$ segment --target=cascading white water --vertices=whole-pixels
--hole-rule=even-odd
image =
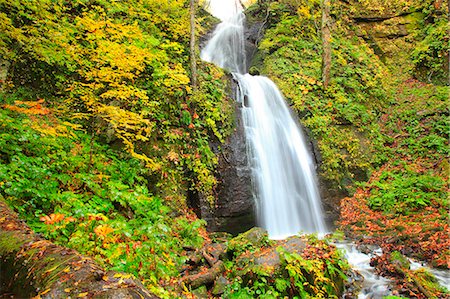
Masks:
[[[243,73],[246,68],[245,62],[244,33],[244,21],[245,17],[241,10],[243,9],[240,6],[235,8],[235,13],[229,15],[223,11],[221,11],[221,16],[226,18],[217,27],[208,43],[201,53],[202,60],[214,63],[219,66],[232,72]]]
[[[251,164],[256,188],[258,216],[261,226],[267,229],[270,237],[278,239],[297,234],[301,231],[309,233],[319,232],[324,233],[326,229],[322,217],[322,212],[319,194],[315,181],[314,166],[306,147],[299,127],[292,116],[281,94],[275,84],[267,77],[235,74],[235,77],[239,83],[240,91],[239,99],[243,104],[242,112],[246,135],[249,142]]]
[[[238,101],[242,103],[242,111],[249,152],[249,158],[251,162],[257,209],[257,218],[260,225],[266,229],[271,239],[282,239],[300,232],[315,233],[326,233],[326,227],[323,220],[320,198],[315,177],[314,165],[306,147],[300,128],[291,114],[280,92],[274,83],[265,77],[246,74],[244,40],[244,16],[238,0],[211,0],[209,9],[211,13],[222,20],[214,32],[212,37],[201,53],[201,58],[206,61],[214,63],[231,71],[239,86]]]

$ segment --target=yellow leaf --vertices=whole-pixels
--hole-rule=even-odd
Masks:
[[[132,277],[132,275],[130,274],[126,274],[116,273],[115,275],[114,273],[114,278],[128,279]]]
[[[68,288],[64,289],[64,292],[68,293],[71,292],[71,288]]]
[[[77,294],[79,295],[76,297],[80,298],[85,297],[88,295],[88,292],[84,292],[84,293]]]
[[[48,289],[44,291],[39,294],[39,295],[43,295],[49,292],[50,292],[51,289]]]
[[[57,265],[52,268],[45,271],[45,273],[49,273],[52,272],[58,268],[58,265]]]

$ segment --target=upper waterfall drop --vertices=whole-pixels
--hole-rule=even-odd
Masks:
[[[249,160],[252,168],[252,174],[259,225],[266,229],[271,239],[282,239],[302,232],[326,234],[327,229],[323,219],[323,214],[315,174],[315,166],[309,154],[299,126],[289,109],[276,85],[268,78],[261,76],[253,76],[246,74],[244,38],[244,18],[243,9],[238,0],[211,0],[209,9],[213,15],[219,17],[222,21],[215,30],[210,40],[201,53],[201,58],[231,71],[239,86],[237,101],[242,103],[242,113],[247,143]]]
[[[245,17],[242,11],[241,5],[233,7],[233,9],[225,9],[215,12],[223,18],[221,23],[216,28],[206,46],[201,52],[200,56],[202,60],[213,63],[232,72],[243,73],[246,71],[244,38],[244,23]],[[220,6],[215,7],[214,4],[217,1],[211,1],[211,11],[214,8],[223,8],[226,1],[222,2]]]

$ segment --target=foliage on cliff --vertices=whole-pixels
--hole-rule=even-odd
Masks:
[[[173,195],[180,191],[176,186],[193,187],[211,197],[215,181],[213,174],[216,160],[207,143],[212,139],[223,141],[229,129],[230,111],[224,91],[225,85],[222,72],[212,66],[202,65],[199,74],[202,83],[199,92],[194,94],[190,88],[188,61],[189,16],[184,1],[136,1],[128,2],[86,1],[17,1],[0,1],[1,20],[0,55],[11,63],[7,92],[26,87],[33,96],[29,98],[44,97],[50,106],[58,107],[65,118],[79,124],[96,138],[123,147],[134,157],[142,161],[153,173],[154,180],[150,183]]]
[[[97,0],[41,1],[0,0],[0,56],[11,63],[7,82],[2,82],[0,121],[0,192],[33,228],[47,238],[91,256],[108,268],[127,272],[141,279],[154,293],[166,298],[189,294],[189,290],[180,288],[177,278],[187,258],[184,250],[201,247],[206,238],[202,222],[184,208],[187,189],[194,189],[213,199],[215,182],[214,170],[217,160],[210,147],[210,141],[223,141],[230,132],[231,110],[225,94],[224,72],[210,65],[199,63],[199,90],[194,93],[189,86],[188,19],[187,0],[106,1]],[[330,86],[325,89],[321,83],[320,1],[260,1],[259,11],[269,27],[259,46],[259,70],[276,81],[318,144],[321,155],[321,176],[350,191],[359,186],[355,196],[344,201],[341,224],[348,234],[382,246],[387,251],[397,250],[444,268],[448,254],[448,232],[447,214],[448,198],[448,110],[446,103],[448,69],[442,67],[448,60],[445,14],[439,1],[357,1],[358,7],[335,1],[332,10],[332,72]],[[244,273],[246,279],[227,272],[234,281],[227,291],[228,296],[285,296],[339,293],[342,286],[334,284],[345,267],[336,249],[317,241],[301,255],[280,251],[282,269],[273,276],[253,269]],[[383,18],[415,11],[424,16],[409,37],[416,48],[406,54],[412,73],[397,74],[390,57],[379,57],[375,44],[356,33],[354,18],[368,15],[355,15],[355,7]],[[208,21],[198,18],[198,33],[205,33],[200,25]],[[236,249],[242,253],[249,249],[245,243]],[[237,270],[234,261],[227,265],[227,270]],[[404,76],[426,81],[404,80]],[[356,184],[371,177],[367,184]],[[260,248],[251,248],[253,254]]]
[[[292,1],[286,0],[262,4],[251,8],[250,15],[267,16],[268,29],[259,45],[260,52],[253,62],[255,67],[275,81],[300,117],[302,123],[317,141],[321,156],[319,163],[321,175],[344,189],[354,190],[355,181],[366,181],[371,172],[386,161],[383,135],[377,119],[395,100],[393,96],[398,81],[408,76],[399,72],[412,69],[411,76],[445,85],[448,77],[448,62],[445,7],[439,6],[433,1],[364,1],[352,1],[351,5],[345,2],[335,1],[332,7],[333,22],[329,25],[332,29],[332,61],[330,86],[324,90],[321,80],[321,51],[320,26],[321,16],[320,1]],[[396,31],[406,26],[409,36],[408,43],[416,47],[409,46],[405,49],[397,49],[398,52],[406,52],[408,61],[396,61],[395,53],[389,53],[395,57],[380,56],[376,43],[358,29],[354,19],[365,18],[372,22],[415,12],[421,19],[413,22],[406,20],[394,25]]]
[[[384,133],[387,137],[385,145],[388,149],[389,161],[373,173],[368,183],[359,188],[353,198],[344,200],[342,204],[342,220],[341,224],[347,233],[354,237],[362,238],[364,242],[380,244],[387,251],[396,250],[414,257],[431,262],[434,266],[449,267],[449,236],[450,230],[447,215],[449,186],[449,158],[448,88],[425,84],[411,79],[399,87],[396,104],[383,114],[380,119]]]
[[[325,90],[321,82],[321,42],[319,28],[321,14],[319,1],[297,2],[279,1],[283,3],[274,2],[268,7],[271,24],[259,46],[263,60],[261,73],[266,74],[275,81],[295,110],[299,113],[302,122],[310,131],[313,138],[317,139],[322,160],[320,166],[321,174],[327,179],[335,182],[344,188],[352,184],[354,180],[364,180],[371,167],[376,163],[375,147],[381,140],[379,129],[375,120],[380,110],[389,100],[389,83],[387,79],[387,69],[374,54],[372,49],[354,34],[348,33],[348,17],[337,7],[332,7],[336,22],[332,29],[332,56],[331,79],[329,87]]]

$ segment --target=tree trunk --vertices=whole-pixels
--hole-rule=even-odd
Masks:
[[[34,297],[42,299],[47,298],[138,298],[150,299],[158,298],[150,293],[140,282],[127,275],[111,271],[107,272],[91,259],[83,256],[73,250],[56,245],[32,232],[28,226],[18,218],[17,214],[12,211],[8,207],[0,194],[0,298],[10,297],[15,298],[30,298]]]
[[[6,82],[8,75],[9,68],[11,64],[10,62],[1,58],[0,59],[0,91],[2,91],[3,90],[5,85],[6,85]]]
[[[322,79],[324,88],[328,88],[330,78],[331,62],[331,51],[330,34],[331,36],[330,29],[330,0],[322,0],[322,24],[321,28],[322,38],[323,51],[322,58]]]
[[[190,53],[191,75],[191,80],[192,86],[194,93],[197,89],[197,67],[195,45],[196,45],[195,32],[195,0],[190,0]]]

